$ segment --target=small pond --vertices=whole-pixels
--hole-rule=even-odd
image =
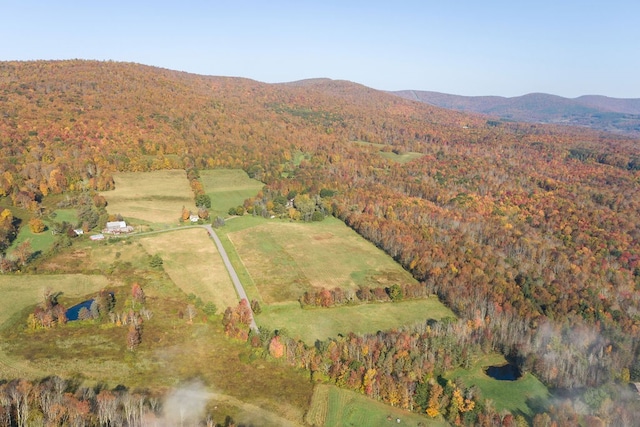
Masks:
[[[89,310],[94,300],[90,299],[82,302],[69,308],[66,312],[66,316],[68,321],[73,321],[78,320],[78,316],[81,309],[85,307],[88,311]]]
[[[497,380],[508,381],[514,381],[518,379],[522,376],[522,372],[520,370],[516,365],[510,364],[506,364],[501,366],[490,366],[484,370],[488,376]]]

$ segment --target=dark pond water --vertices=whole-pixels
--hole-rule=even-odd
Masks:
[[[501,366],[491,366],[486,369],[485,372],[488,376],[497,380],[508,381],[513,381],[519,379],[522,375],[522,374],[518,367],[512,364],[506,364]]]
[[[66,316],[68,321],[73,321],[78,320],[78,316],[80,311],[83,307],[88,309],[89,310],[92,303],[95,300],[91,299],[82,302],[69,308],[66,312]]]

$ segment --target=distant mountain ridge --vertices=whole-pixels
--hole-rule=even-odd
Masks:
[[[390,92],[401,97],[440,107],[459,111],[479,113],[498,117],[504,120],[562,124],[587,127],[598,130],[623,134],[640,138],[640,99],[631,99],[613,98],[597,95],[587,95],[576,98],[568,98],[542,93],[533,93],[517,97],[483,96],[461,96],[429,91],[403,90]]]

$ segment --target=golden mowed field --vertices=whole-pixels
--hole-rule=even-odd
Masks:
[[[110,191],[102,192],[108,203],[107,209],[109,213],[114,215],[119,214],[126,218],[136,219],[157,224],[178,224],[183,207],[195,211],[194,197],[184,170],[164,170],[149,172],[126,172],[115,174],[114,177],[116,188]]]

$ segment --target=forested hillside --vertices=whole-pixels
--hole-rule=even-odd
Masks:
[[[237,78],[205,77],[133,64],[81,61],[0,63],[0,196],[38,215],[42,198],[54,193],[111,189],[114,171],[142,171],[168,168],[197,169],[238,166],[268,185],[261,197],[247,202],[258,212],[270,213],[276,201],[292,192],[317,197],[332,194],[330,212],[392,256],[473,326],[473,341],[511,356],[549,385],[561,388],[596,387],[612,381],[640,380],[640,141],[579,128],[491,121],[414,102],[348,82],[319,80],[273,85]],[[4,249],[14,233],[10,213],[0,219],[0,250]],[[380,153],[420,153],[408,163],[396,162]]]

